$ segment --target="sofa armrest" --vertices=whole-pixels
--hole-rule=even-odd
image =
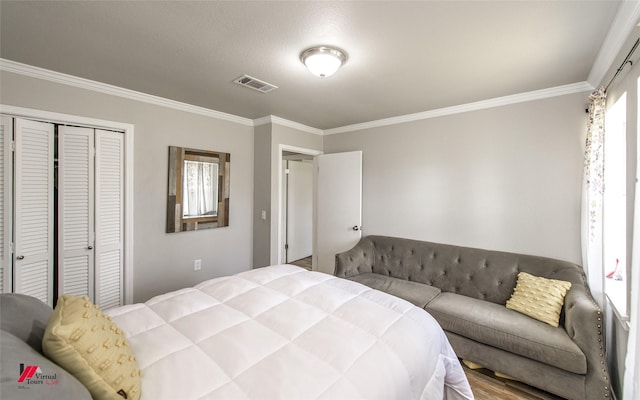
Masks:
[[[604,330],[604,322],[603,313],[590,294],[586,286],[574,283],[572,288],[567,294],[564,305],[565,319],[565,328],[567,333],[583,352],[587,361],[587,375],[585,381],[585,392],[590,398],[597,399],[610,398],[610,382],[605,355]]]
[[[15,293],[2,293],[0,296],[0,329],[14,335],[31,346],[36,351],[42,354],[42,339],[47,326],[48,320],[52,312],[52,308],[38,299],[27,295]]]
[[[362,238],[353,248],[345,252],[337,254],[335,259],[336,265],[334,275],[343,278],[348,278],[363,273],[372,272],[375,250],[373,242],[367,238]]]

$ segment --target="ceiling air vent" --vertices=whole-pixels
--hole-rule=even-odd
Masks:
[[[263,93],[267,93],[278,88],[276,86],[268,83],[253,77],[246,75],[242,75],[234,80],[233,82],[246,87],[259,91]]]

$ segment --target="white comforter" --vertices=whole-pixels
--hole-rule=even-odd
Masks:
[[[441,328],[428,313],[405,301],[356,283],[325,274],[307,271],[290,265],[282,265],[257,269],[231,276],[206,281],[196,286],[155,297],[143,304],[128,305],[107,311],[118,326],[125,331],[142,370],[142,398],[150,400],[235,399],[474,399],[463,371]]]

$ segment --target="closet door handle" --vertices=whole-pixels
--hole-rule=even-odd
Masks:
[[[88,246],[87,248],[88,250],[92,250],[93,248],[93,246]]]
[[[25,257],[22,255],[18,256],[15,258],[18,260],[23,260]]]

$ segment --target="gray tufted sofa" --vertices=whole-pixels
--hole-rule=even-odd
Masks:
[[[569,399],[610,399],[610,387],[604,352],[602,312],[592,298],[581,267],[571,263],[547,258],[381,236],[367,236],[347,252],[336,255],[336,276],[346,278],[405,299],[426,310],[441,324],[458,356],[547,391]],[[522,271],[538,276],[572,282],[572,286],[566,297],[559,328],[554,327],[504,307],[516,284],[517,274]]]

